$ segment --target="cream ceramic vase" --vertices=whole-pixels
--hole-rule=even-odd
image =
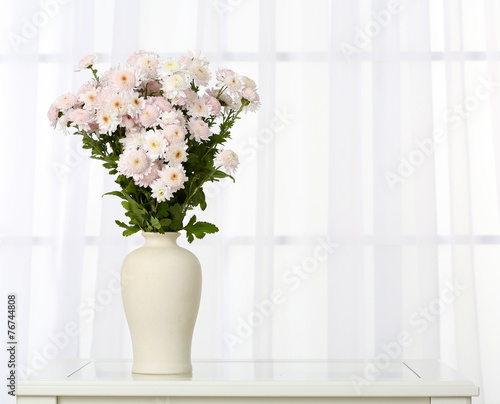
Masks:
[[[183,374],[192,372],[191,357],[191,348],[193,332],[199,308],[202,280],[200,263],[193,253],[177,245],[178,232],[162,234],[142,232],[146,244],[128,254],[123,262],[121,279],[122,297],[126,316],[131,334],[134,358],[132,372],[144,374]]]

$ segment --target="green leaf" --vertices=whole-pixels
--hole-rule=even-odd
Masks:
[[[192,206],[198,206],[198,204],[203,212],[206,209],[207,205],[205,196],[204,192],[202,188],[199,188],[193,196],[192,199]]]
[[[103,196],[107,195],[111,195],[120,197],[122,199],[126,199],[122,192],[120,191],[110,191],[112,192],[108,192],[104,194],[103,195]]]
[[[171,231],[178,231],[182,229],[183,227],[183,220],[186,214],[182,212],[182,208],[180,204],[177,203],[169,208],[170,217],[172,221],[171,227]]]
[[[207,234],[212,234],[218,232],[219,230],[215,225],[207,222],[201,221],[197,222],[194,214],[190,220],[188,224],[183,229],[186,230],[188,243],[191,243],[194,239],[194,237],[201,239]]]
[[[136,233],[141,230],[139,227],[135,226],[134,227],[130,227],[130,228],[123,231],[123,236],[127,236],[126,237]]]

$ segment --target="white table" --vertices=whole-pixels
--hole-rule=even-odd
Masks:
[[[479,388],[445,365],[435,360],[377,362],[301,361],[203,361],[193,362],[193,375],[161,376],[131,374],[132,361],[86,360],[55,360],[40,374],[17,382],[17,404],[112,404],[116,403],[129,404],[202,404],[256,403],[265,404],[291,403],[373,404],[471,404],[471,397],[479,394]]]

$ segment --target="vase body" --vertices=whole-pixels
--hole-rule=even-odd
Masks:
[[[146,241],[145,245],[129,253],[123,262],[121,280],[122,296],[125,312],[131,335],[134,358],[132,372],[147,374],[180,374],[192,372],[191,357],[191,348],[193,332],[198,312],[201,293],[202,278],[200,263],[193,253],[177,245],[179,234],[174,232],[165,234],[153,233],[142,233]]]

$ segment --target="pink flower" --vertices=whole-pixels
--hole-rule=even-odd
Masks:
[[[157,107],[161,112],[168,112],[172,111],[172,106],[165,97],[154,97],[154,100],[153,105]]]
[[[55,107],[59,109],[60,110],[65,111],[77,104],[78,100],[76,96],[74,94],[70,93],[66,93],[62,95],[54,102]]]
[[[166,125],[162,131],[163,134],[169,144],[179,143],[184,141],[185,139],[186,131],[184,127],[180,125],[172,124],[168,125]]]
[[[159,176],[163,183],[166,185],[174,192],[180,189],[184,188],[184,184],[188,179],[184,170],[181,165],[169,166],[168,165],[163,167],[163,168],[159,174]]]
[[[56,126],[59,113],[58,107],[57,109],[54,104],[52,104],[49,109],[47,115],[47,116],[49,119],[53,128],[57,127]]]
[[[221,108],[221,104],[220,103],[216,98],[212,96],[207,95],[203,97],[206,99],[207,104],[209,104],[212,112],[215,115],[220,115]]]
[[[239,164],[239,160],[237,155],[234,151],[227,149],[223,150],[219,150],[217,154],[214,161],[215,161],[217,165],[222,165],[229,174],[233,174],[236,170]]]
[[[152,170],[153,162],[147,155],[144,151],[140,150],[127,150],[121,154],[118,163],[118,171],[123,174],[129,177],[134,177],[135,180],[140,180]]]
[[[192,136],[197,142],[201,143],[202,140],[208,140],[212,134],[209,127],[208,128],[208,124],[201,119],[194,119],[189,122],[188,127],[190,132]]]
[[[78,108],[80,109],[73,109],[69,111],[68,111],[67,115],[68,119],[76,124],[81,128],[79,129],[89,129],[89,128],[88,124],[92,121],[94,120],[94,116],[86,110],[82,109]]]
[[[138,185],[144,187],[150,187],[159,177],[159,173],[161,170],[163,164],[158,160],[155,160],[151,168],[151,171],[147,174],[142,176],[142,178],[136,177],[134,177],[134,182]]]
[[[255,111],[259,108],[261,104],[260,102],[260,98],[258,94],[254,89],[250,88],[245,88],[242,92],[242,98],[247,100],[250,103],[245,107],[244,111],[246,112],[250,111],[253,112]]]
[[[128,91],[132,90],[139,84],[136,75],[134,71],[130,69],[125,69],[115,68],[111,73],[109,79],[110,84],[119,91]]]
[[[93,54],[87,56],[80,60],[80,61],[74,70],[77,72],[87,68],[89,68],[94,64],[98,57],[98,55],[97,54]]]
[[[147,128],[152,126],[156,124],[158,119],[160,115],[160,111],[155,106],[151,105],[147,105],[142,111],[139,117],[140,117],[140,121],[143,126]]]

